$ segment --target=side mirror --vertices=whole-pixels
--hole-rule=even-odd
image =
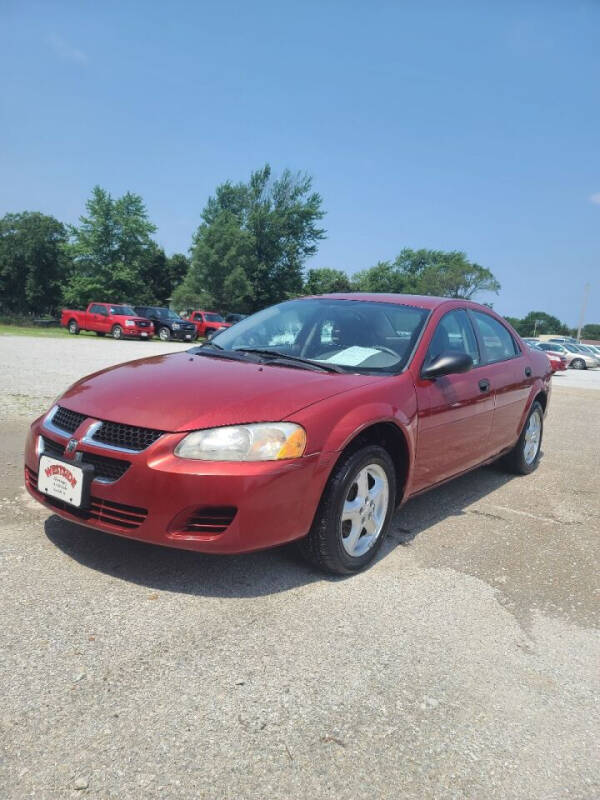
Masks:
[[[465,353],[455,353],[445,352],[438,356],[427,366],[422,369],[421,374],[422,378],[428,380],[435,380],[436,378],[451,374],[465,373],[472,369],[473,365],[473,358]]]

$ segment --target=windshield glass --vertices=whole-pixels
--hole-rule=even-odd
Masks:
[[[404,305],[356,300],[337,300],[318,298],[288,301],[266,309],[245,319],[214,337],[215,344],[224,350],[261,349],[340,367],[348,372],[396,372],[404,367],[412,351],[428,315],[426,310]]]
[[[135,312],[130,306],[126,305],[118,305],[116,306],[110,306],[110,313],[114,315],[129,315],[136,316]]]
[[[151,313],[153,312],[158,318],[163,319],[179,320],[179,315],[169,309],[165,308],[158,307],[156,308],[149,309]]]
[[[224,321],[223,317],[219,314],[215,313],[206,313],[205,316],[206,320],[210,322],[222,322]]]

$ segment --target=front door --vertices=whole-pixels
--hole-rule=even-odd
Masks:
[[[438,323],[423,363],[419,369],[444,352],[465,353],[472,357],[474,365],[469,372],[440,377],[435,380],[424,380],[419,377],[415,380],[418,410],[417,445],[411,493],[419,491],[453,476],[483,461],[488,455],[494,405],[493,391],[485,367],[481,363],[479,348],[469,316],[465,309],[455,309],[445,314]]]

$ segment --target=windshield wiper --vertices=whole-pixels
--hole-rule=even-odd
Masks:
[[[235,348],[235,352],[252,353],[265,356],[270,356],[271,360],[266,363],[281,362],[290,362],[290,366],[294,363],[305,368],[334,373],[345,373],[344,369],[336,365],[324,363],[286,354],[266,348],[252,347]]]
[[[263,363],[261,359],[257,358],[252,358],[250,354],[241,353],[231,350],[226,350],[220,346],[208,343],[188,350],[187,352],[194,355],[240,361],[257,364]]]

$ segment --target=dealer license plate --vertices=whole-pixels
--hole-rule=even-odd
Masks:
[[[38,484],[38,491],[77,507],[81,507],[84,487],[84,471],[79,467],[42,454],[39,461]]]
[[[190,340],[191,338],[191,334],[186,334],[185,337],[185,339]]]
[[[148,333],[146,332],[141,332],[141,337],[147,337],[148,335]]]

